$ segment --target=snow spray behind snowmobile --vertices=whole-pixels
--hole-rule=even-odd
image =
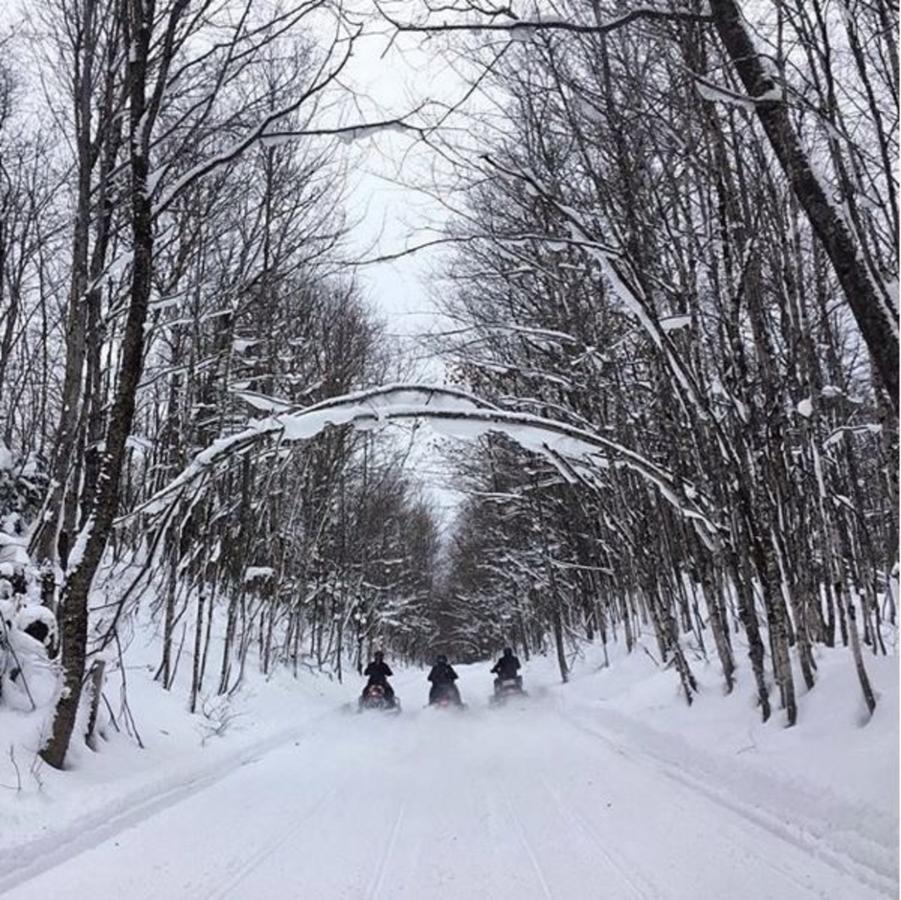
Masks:
[[[494,683],[494,691],[493,695],[490,699],[491,704],[496,705],[502,705],[511,699],[528,696],[523,688],[521,676],[506,678],[497,678]]]
[[[444,707],[450,706],[463,707],[463,703],[458,689],[455,683],[459,676],[448,662],[446,655],[442,654],[437,656],[436,661],[427,678],[431,685],[429,696],[429,705]]]
[[[358,712],[372,710],[395,713],[399,713],[401,708],[399,700],[396,695],[388,694],[383,683],[370,683],[365,689],[358,702]]]
[[[452,707],[457,708],[463,708],[464,706],[459,690],[453,682],[442,682],[433,684],[429,694],[429,705],[444,708]]]
[[[494,684],[494,694],[490,701],[494,704],[503,704],[510,698],[517,695],[521,696],[525,695],[522,685],[522,677],[518,674],[522,664],[515,655],[512,647],[508,646],[504,648],[503,654],[490,671],[496,676]]]

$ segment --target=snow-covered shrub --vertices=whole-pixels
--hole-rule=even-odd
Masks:
[[[45,462],[37,453],[21,459],[0,440],[0,533],[20,537],[24,534],[26,525],[37,513],[49,482]]]
[[[53,701],[56,685],[55,667],[52,661],[57,654],[59,644],[56,618],[49,609],[29,602],[25,595],[17,594],[0,599],[0,703],[15,709],[26,711],[49,706]],[[8,582],[0,581],[0,597],[3,592],[9,593]]]
[[[34,460],[20,460],[0,441],[0,704],[19,710],[32,710],[52,704],[56,683],[53,661],[59,650],[58,622],[52,611],[41,604],[37,572],[28,554],[26,532],[28,518],[38,509],[45,479]]]

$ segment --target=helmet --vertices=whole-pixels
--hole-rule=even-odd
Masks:
[[[445,664],[447,663],[447,659],[446,655],[442,654],[439,654],[436,659],[437,664]]]
[[[513,651],[511,647],[508,646],[504,648],[503,653],[504,656],[511,656],[513,655]]]

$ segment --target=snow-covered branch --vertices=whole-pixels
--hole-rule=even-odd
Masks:
[[[153,513],[165,509],[169,498],[214,466],[262,441],[276,437],[289,442],[309,440],[320,434],[326,427],[347,425],[366,430],[390,421],[425,421],[439,434],[473,441],[489,433],[502,434],[526,449],[545,456],[556,466],[561,458],[575,470],[592,476],[611,465],[628,467],[640,475],[685,517],[702,525],[710,541],[717,535],[717,527],[710,513],[698,504],[695,491],[680,484],[677,478],[636,451],[598,434],[544,417],[499,409],[466,392],[440,387],[399,384],[368,390],[330,399],[301,410],[279,413],[256,422],[237,434],[221,439],[199,454],[180,475],[137,511]],[[258,394],[249,399],[257,409],[262,403]],[[274,401],[273,408],[280,406],[282,401]]]

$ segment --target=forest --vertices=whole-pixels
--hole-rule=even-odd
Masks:
[[[564,683],[584,646],[638,648],[641,635],[691,706],[699,667],[715,666],[725,694],[752,678],[758,719],[796,723],[799,696],[816,689],[821,649],[845,648],[847,677],[871,714],[879,701],[868,674],[873,659],[895,653],[898,573],[898,5],[884,0],[662,0],[645,6],[619,0],[340,3],[198,0],[43,0],[10,8],[0,23],[0,706],[43,712],[41,759],[61,769],[73,744],[95,746],[101,722],[130,733],[140,711],[129,706],[123,657],[136,632],[151,627],[160,639],[154,679],[167,692],[183,672],[190,712],[241,689],[249,668],[336,677],[359,672],[377,646],[410,665],[442,652],[475,663],[508,643],[525,659],[550,654]],[[444,376],[428,380],[364,288],[348,251],[353,222],[346,205],[355,151],[380,142],[399,157],[409,145],[437,160],[434,180],[407,185],[437,200],[447,215],[439,237],[412,241],[405,254],[440,247],[427,295],[436,324],[420,341]],[[345,74],[364,41],[422,49],[452,61],[464,88],[454,107],[428,101],[399,116],[362,116]],[[448,522],[418,475],[413,448],[420,426],[440,436],[451,483],[464,496]],[[51,691],[39,697],[34,677],[50,671]]]

